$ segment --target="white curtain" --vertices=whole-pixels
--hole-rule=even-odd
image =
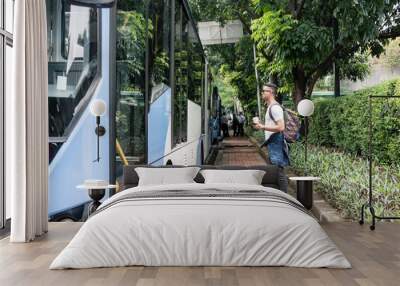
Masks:
[[[48,114],[47,91],[47,37],[45,0],[16,0],[15,5],[14,32],[14,47],[13,93],[6,100],[6,186],[11,192],[11,233],[10,242],[28,242],[48,231],[48,224]]]

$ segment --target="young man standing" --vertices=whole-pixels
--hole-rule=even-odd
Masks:
[[[265,117],[265,125],[258,122],[254,127],[259,130],[264,130],[265,134],[265,145],[267,146],[269,157],[271,164],[279,166],[282,170],[280,180],[281,187],[286,193],[287,189],[287,178],[283,171],[284,167],[289,165],[289,160],[287,143],[285,142],[283,132],[285,129],[284,110],[276,100],[277,92],[277,85],[270,83],[266,83],[262,89],[262,99],[268,106]]]

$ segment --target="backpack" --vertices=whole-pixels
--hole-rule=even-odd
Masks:
[[[274,105],[278,105],[283,109],[284,117],[285,129],[283,132],[284,137],[287,143],[293,143],[297,141],[299,137],[301,124],[300,120],[296,113],[293,111],[286,109],[278,103],[271,105],[269,109],[269,115],[272,120],[276,123],[275,119],[273,117],[272,112],[272,108]]]

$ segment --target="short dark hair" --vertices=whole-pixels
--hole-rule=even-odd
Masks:
[[[278,87],[276,84],[269,82],[266,83],[262,86],[265,86],[271,88],[273,91],[273,95],[275,96],[277,95],[277,91]]]

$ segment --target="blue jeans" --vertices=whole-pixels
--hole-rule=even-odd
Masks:
[[[282,133],[273,133],[266,143],[270,160],[272,165],[275,165],[283,168],[284,167],[289,165],[290,164],[289,159],[289,155],[287,143],[285,142],[284,137]]]
[[[274,133],[263,145],[267,146],[268,153],[269,155],[270,163],[277,166],[281,169],[279,173],[279,177],[278,179],[280,188],[283,192],[287,193],[288,185],[287,177],[284,170],[284,167],[290,165],[288,146],[284,139],[283,133]]]

